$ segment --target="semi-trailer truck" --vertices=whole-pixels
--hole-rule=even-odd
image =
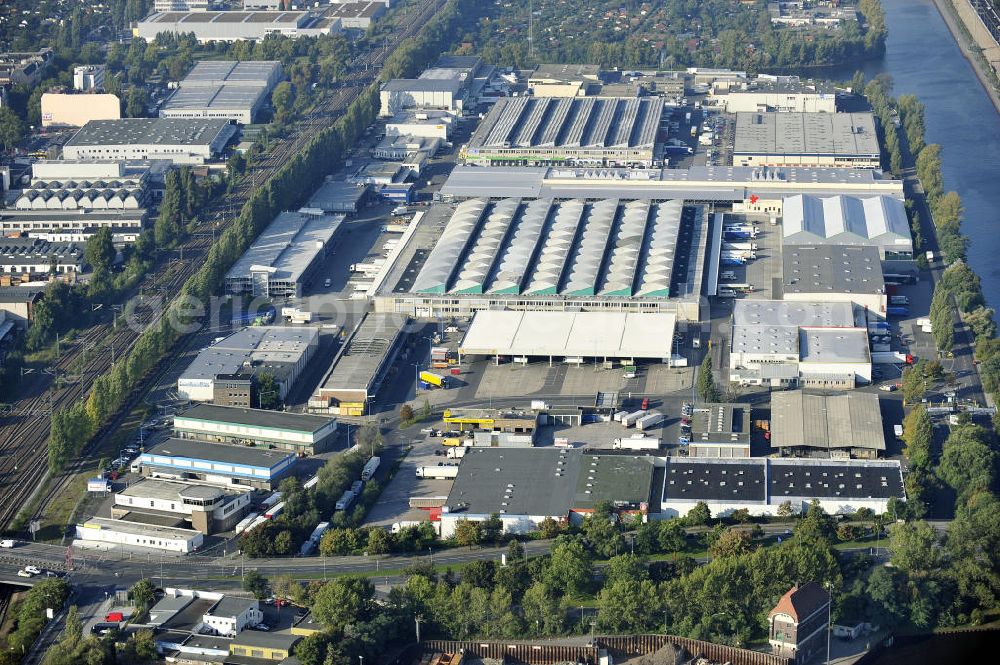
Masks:
[[[352,504],[356,496],[352,491],[346,490],[337,501],[335,505],[335,510],[340,511],[346,511]]]
[[[645,416],[647,412],[644,410],[639,410],[634,412],[630,413],[624,417],[621,422],[626,427],[630,427],[634,425],[639,419]]]
[[[638,438],[617,438],[613,440],[613,449],[636,450],[655,450],[659,449],[661,443],[659,438],[651,437],[642,437]]]
[[[428,371],[421,371],[419,374],[419,379],[426,384],[442,388],[448,388],[448,381],[447,377]]]
[[[416,468],[416,474],[417,478],[446,480],[457,478],[459,466],[426,466]]]

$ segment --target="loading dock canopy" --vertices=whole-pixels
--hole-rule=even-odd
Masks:
[[[510,355],[517,356],[617,358],[662,360],[670,357],[676,319],[674,314],[658,313],[499,311],[484,310],[476,314],[462,342],[462,353],[473,355]]]

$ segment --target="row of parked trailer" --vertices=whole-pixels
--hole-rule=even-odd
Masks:
[[[637,430],[642,431],[649,430],[661,426],[665,418],[664,414],[655,410],[649,410],[641,409],[633,412],[619,411],[614,414],[613,419],[615,422],[619,422],[626,427],[630,427],[635,426]]]

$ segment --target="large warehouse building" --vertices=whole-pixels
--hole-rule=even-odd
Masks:
[[[782,218],[783,243],[787,245],[811,245],[818,244],[841,245],[870,245],[876,247],[882,260],[904,260],[913,258],[913,242],[909,223],[903,201],[895,197],[879,196],[861,198],[849,196],[822,197],[810,195],[793,195],[784,200]]]
[[[585,358],[626,361],[645,360],[668,362],[671,356],[676,316],[669,313],[579,312],[503,311],[484,310],[476,313],[460,346],[461,354],[468,356],[511,356],[515,358],[546,358],[551,362],[553,358],[581,361]]]
[[[649,167],[660,165],[661,158],[657,138],[663,111],[663,100],[658,98],[547,98],[516,97],[499,99],[488,115],[479,125],[461,156],[468,164],[501,166],[568,165],[595,166],[636,166]]]
[[[727,113],[763,112],[808,113],[837,113],[835,87],[819,83],[802,83],[796,80],[785,80],[781,79],[769,80],[763,77],[759,77],[745,87],[729,87],[712,93],[711,99],[723,107]]]
[[[771,449],[784,455],[841,458],[847,457],[873,459],[885,448],[885,437],[878,396],[874,394],[853,392],[831,395],[806,393],[797,390],[772,393],[771,398]]]
[[[868,332],[863,315],[855,311],[855,306],[848,302],[752,300],[741,299],[735,302],[730,353],[730,381],[743,385],[758,385],[782,388],[801,386],[831,389],[853,389],[856,385],[870,383],[872,374]]]
[[[48,92],[42,94],[40,102],[41,121],[43,127],[80,127],[93,120],[113,120],[121,118],[121,100],[116,95],[108,94],[90,93],[86,95]]]
[[[177,392],[182,399],[201,402],[212,401],[216,395],[216,383],[230,381],[236,375],[259,375],[265,373],[273,377],[278,387],[280,399],[284,399],[298,377],[309,362],[318,347],[319,329],[312,327],[253,326],[245,328],[202,350],[178,379]]]
[[[316,214],[310,211],[282,212],[258,237],[251,246],[230,269],[225,278],[225,288],[228,293],[267,297],[302,297],[304,286],[310,283],[314,271],[331,250],[331,242],[344,219],[343,215]]]
[[[414,316],[468,316],[476,311],[501,307],[519,310],[654,312],[674,313],[681,320],[699,319],[702,287],[711,240],[708,217],[701,206],[685,206],[681,201],[553,199],[524,200],[517,198],[494,200],[476,198],[454,205],[436,205],[421,219],[400,253],[400,257],[375,294],[376,311],[404,313]]]
[[[890,499],[905,499],[900,463],[896,461],[856,461],[752,458],[740,460],[701,459],[667,457],[660,516],[667,518],[683,517],[700,502],[706,502],[714,517],[724,517],[739,509],[748,509],[751,515],[778,515],[783,503],[789,503],[794,512],[805,512],[814,498],[828,514],[852,514],[861,508],[869,508],[879,515],[887,511]]]
[[[736,166],[791,166],[869,168],[876,169],[880,167],[880,152],[873,115],[869,113],[737,113],[732,164]]]
[[[160,32],[176,35],[193,34],[199,42],[228,42],[245,40],[259,41],[273,34],[292,38],[333,34],[340,31],[340,20],[304,11],[196,11],[192,12],[157,12],[138,22],[133,29],[133,35],[152,42]]]
[[[160,109],[159,115],[163,118],[223,118],[246,124],[254,122],[258,113],[265,104],[271,91],[283,75],[281,65],[279,61],[199,61],[187,76],[180,82],[179,87]]]
[[[75,528],[75,536],[82,546],[103,549],[108,549],[118,546],[147,548],[186,554],[195,551],[204,544],[204,536],[198,530],[153,525],[123,520],[94,517],[82,524],[77,524]]]
[[[199,164],[210,161],[219,156],[236,132],[236,126],[224,119],[137,118],[125,118],[117,120],[90,121],[72,136],[63,147],[63,159],[169,160],[176,164]]]

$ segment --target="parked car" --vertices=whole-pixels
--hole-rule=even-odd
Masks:
[[[8,539],[4,540],[0,540],[0,548],[10,549],[15,547],[16,541]]]
[[[27,571],[22,569],[17,571],[17,576],[22,577],[29,578],[33,577],[33,574]]]
[[[24,569],[25,571],[30,573],[34,575],[40,574],[43,572],[39,568],[33,565],[27,565]]]

